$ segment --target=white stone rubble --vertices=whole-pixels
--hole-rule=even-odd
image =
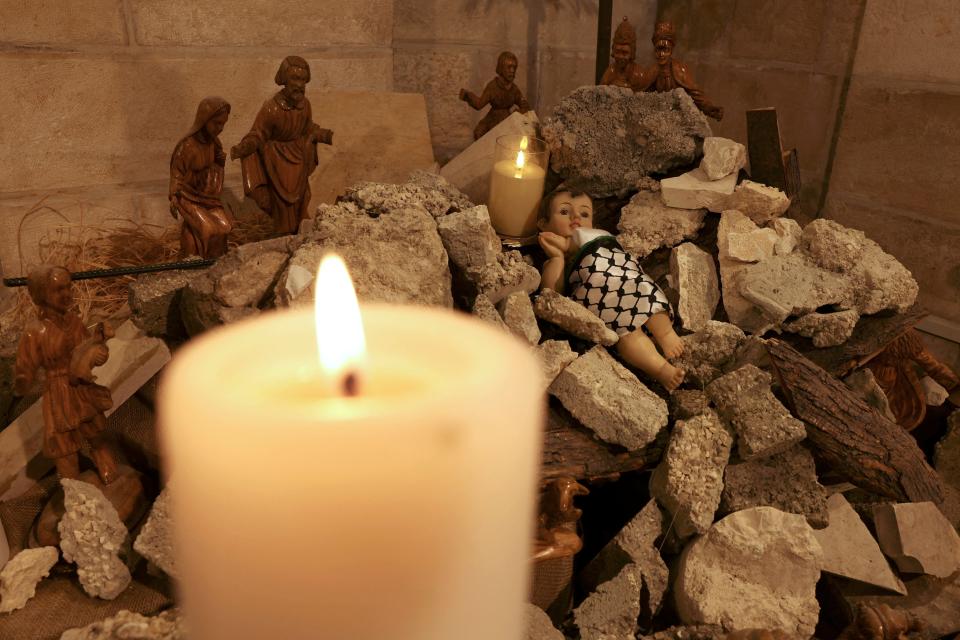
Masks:
[[[700,331],[711,320],[720,301],[719,281],[713,257],[692,243],[683,243],[673,248],[670,258],[670,273],[679,295],[677,309],[683,328],[693,331]]]
[[[37,584],[45,577],[49,575],[50,569],[59,561],[59,553],[55,547],[49,546],[33,549],[25,549],[21,551],[8,562],[0,573],[0,613],[8,613],[21,608],[35,595]]]
[[[727,138],[719,137],[706,137],[703,143],[703,158],[700,163],[700,167],[710,180],[718,180],[732,174],[736,174],[746,165],[746,149],[744,145]]]

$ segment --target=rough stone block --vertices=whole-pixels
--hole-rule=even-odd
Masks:
[[[547,614],[539,607],[531,603],[525,603],[526,631],[525,640],[564,640],[564,636],[559,630],[554,627],[552,622]]]
[[[784,256],[775,256],[760,263],[749,265],[738,275],[739,291],[743,298],[760,309],[769,322],[779,324],[791,316],[805,315],[814,312],[817,308],[829,305],[851,306],[854,295],[853,280],[819,267],[797,251]]]
[[[682,538],[705,533],[711,526],[721,498],[724,470],[729,460],[734,436],[713,411],[708,412],[690,419],[677,421],[672,432],[669,444],[663,458],[650,478],[650,492],[664,508],[672,514],[676,535]]]
[[[625,250],[641,259],[660,247],[672,247],[687,239],[694,238],[702,227],[706,213],[706,209],[681,209],[665,205],[658,194],[650,191],[640,191],[631,198],[628,204],[623,207],[618,225],[618,240]]]
[[[683,243],[672,250],[670,257],[670,273],[679,295],[677,310],[684,328],[693,331],[700,331],[712,318],[720,299],[719,281],[713,257],[692,243]]]
[[[532,266],[526,262],[518,251],[509,251],[498,254],[495,261],[488,264],[477,274],[476,285],[480,293],[489,298],[492,303],[496,304],[513,292],[522,292],[530,294],[536,291],[540,284],[540,273]]]
[[[775,255],[785,255],[791,253],[800,243],[802,232],[800,225],[794,219],[780,217],[775,219],[770,223],[770,227],[776,232],[778,238],[774,248]]]
[[[933,502],[918,503],[884,504],[875,506],[873,514],[878,541],[883,552],[896,563],[902,573],[923,573],[946,579],[960,568],[960,536]]]
[[[605,441],[622,446],[629,450],[638,450],[650,443],[667,423],[668,415],[666,403],[651,391],[602,347],[598,345],[566,367],[557,377],[549,388],[549,393],[558,398],[574,417]]]
[[[787,331],[811,338],[815,347],[826,347],[835,346],[845,343],[851,336],[860,317],[856,310],[851,309],[829,313],[812,313],[805,315],[798,319],[784,324],[783,328]]]
[[[32,0],[28,2],[9,3],[4,7],[2,24],[0,22],[0,42],[34,45],[58,45],[70,47],[85,44],[110,45],[124,45],[125,28],[121,5],[113,0],[92,0],[79,5],[66,5],[56,0]]]
[[[172,578],[179,578],[173,539],[173,526],[170,507],[169,489],[165,488],[155,500],[148,518],[133,545],[134,550],[142,555]]]
[[[411,208],[422,210],[438,220],[448,215],[476,207],[469,198],[441,176],[431,171],[415,170],[404,181],[395,183],[373,182],[366,181],[357,183],[346,189],[339,199],[353,203],[360,209],[375,217],[385,212],[393,212],[400,213]]]
[[[278,276],[290,257],[288,253],[279,251],[263,251],[243,261],[241,267],[224,274],[215,282],[213,294],[219,302],[229,307],[256,307],[273,288]]]
[[[661,183],[661,195],[664,203],[668,206],[686,209],[693,209],[704,208],[713,212],[719,213],[728,208],[737,208],[727,206],[729,196],[734,193],[737,183],[737,174],[732,174],[717,180],[711,180],[703,170],[699,168],[676,177],[663,179]]]
[[[154,616],[147,616],[123,610],[111,617],[80,628],[71,629],[64,632],[59,640],[118,640],[122,639],[139,640],[184,640],[188,637],[186,627],[179,610],[171,609]]]
[[[580,632],[580,639],[587,640],[628,639],[635,637],[637,622],[640,612],[641,581],[636,566],[631,564],[624,567],[615,578],[601,584],[599,588],[584,600],[578,608],[574,610],[574,621]]]
[[[567,341],[553,340],[547,340],[536,347],[535,351],[540,361],[544,375],[545,384],[545,388],[550,386],[563,369],[578,358],[578,354],[574,352]]]
[[[704,156],[699,166],[710,180],[719,180],[729,175],[738,173],[746,164],[746,149],[744,145],[727,138],[717,137],[704,138],[703,149]]]
[[[486,296],[481,294],[476,297],[472,311],[473,315],[502,329],[507,331],[508,329],[501,316],[494,305]]]
[[[829,526],[813,532],[824,552],[822,570],[838,576],[891,590],[906,595],[906,589],[901,580],[894,574],[873,537],[857,513],[841,493],[831,495],[827,503],[829,514]]]
[[[541,334],[529,295],[523,292],[514,292],[505,298],[501,303],[503,320],[510,332],[535,347],[539,343]]]
[[[721,415],[732,424],[737,433],[738,453],[743,460],[762,458],[785,451],[806,437],[805,425],[792,416],[773,394],[770,388],[771,375],[752,365],[748,365],[714,380],[707,386],[706,391],[710,399]]]
[[[819,605],[815,596],[816,583],[819,579],[823,553],[811,529],[802,516],[784,513],[769,507],[757,507],[732,514],[715,524],[705,535],[694,540],[684,551],[679,562],[674,588],[678,614],[685,624],[719,623],[728,631],[736,629],[776,629],[804,638],[812,636],[819,617]]]
[[[730,465],[726,468],[720,510],[724,514],[758,506],[769,506],[785,512],[803,515],[812,528],[819,529],[828,526],[828,516],[825,490],[818,482],[814,461],[811,453],[801,446],[795,446],[782,453],[765,458]]]
[[[480,205],[473,208],[449,214],[438,219],[437,228],[451,262],[461,270],[475,271],[494,261],[502,251],[500,240],[491,224],[486,205]]]
[[[677,420],[686,420],[704,414],[709,407],[709,400],[705,392],[697,389],[678,389],[670,394],[670,412],[672,417]]]
[[[681,339],[684,344],[684,354],[679,358],[674,359],[674,364],[684,369],[689,380],[700,385],[706,385],[721,375],[725,366],[733,359],[738,348],[747,337],[736,325],[711,320],[699,331],[693,334],[682,336]]]
[[[729,236],[736,233],[749,233],[758,229],[755,223],[737,210],[727,210],[722,213],[717,233],[718,259],[722,289],[722,302],[730,322],[746,331],[760,333],[771,325],[770,321],[763,312],[740,293],[740,282],[748,265],[729,256],[728,243]]]
[[[0,613],[8,613],[21,608],[35,595],[36,585],[45,577],[49,575],[50,569],[59,561],[59,554],[56,547],[48,546],[44,547],[22,550],[7,563],[0,572]]]
[[[556,325],[576,337],[606,346],[613,346],[619,339],[618,335],[606,326],[600,318],[588,310],[582,305],[562,295],[551,289],[543,289],[534,302],[534,310],[537,317]]]
[[[779,237],[775,230],[768,228],[762,228],[747,232],[731,233],[727,236],[727,255],[731,258],[744,262],[758,262],[773,256]]]
[[[182,292],[194,274],[187,271],[172,271],[140,275],[136,281],[130,284],[128,304],[131,310],[131,318],[148,336],[176,336],[182,334],[183,328],[180,313],[180,301]]]
[[[845,227],[833,221],[826,219],[819,219],[813,221],[804,228],[801,235],[801,250],[815,261],[822,268],[838,272],[846,272],[851,270],[864,258],[866,234],[855,229]]]
[[[790,199],[783,192],[778,189],[747,180],[744,180],[724,203],[724,209],[733,209],[741,212],[757,224],[764,224],[784,214],[790,205]]]

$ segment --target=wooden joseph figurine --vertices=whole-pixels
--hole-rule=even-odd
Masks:
[[[486,85],[479,96],[465,89],[460,89],[459,98],[478,111],[489,104],[491,108],[476,126],[474,132],[474,139],[478,139],[508,117],[514,107],[521,113],[526,113],[530,108],[528,103],[514,82],[518,65],[518,59],[512,52],[504,51],[499,54],[496,70],[497,76]]]
[[[275,76],[275,83],[284,87],[263,104],[249,133],[231,151],[231,159],[240,158],[245,194],[254,199],[258,206],[274,218],[274,231],[279,234],[295,234],[300,223],[307,215],[310,198],[309,178],[316,168],[318,161],[316,143],[332,144],[333,131],[321,128],[313,122],[311,104],[305,96],[306,85],[310,80],[309,64],[300,56],[288,56],[282,62]]]
[[[98,324],[92,332],[88,331],[78,314],[73,309],[73,297],[70,273],[62,267],[42,266],[31,272],[28,279],[28,292],[38,309],[38,319],[27,327],[19,344],[15,367],[15,394],[23,396],[29,391],[40,368],[45,371],[42,404],[44,423],[43,454],[54,461],[60,478],[76,479],[80,475],[78,453],[85,442],[89,444],[92,457],[102,482],[107,485],[117,477],[117,461],[114,453],[103,433],[107,423],[104,412],[112,406],[111,390],[94,382],[91,369],[106,362],[109,354],[105,341],[114,334],[107,324]]]
[[[234,218],[224,207],[220,199],[224,176],[225,155],[218,136],[222,132],[230,112],[230,105],[221,97],[207,97],[200,102],[193,125],[188,133],[177,144],[171,158],[169,196],[171,213],[175,219],[179,216],[183,221],[180,240],[182,257],[198,255],[204,258],[214,258],[223,255],[227,249],[227,238],[234,225]]]

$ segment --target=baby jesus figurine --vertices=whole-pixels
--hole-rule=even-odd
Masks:
[[[593,202],[587,194],[561,188],[545,197],[538,220],[539,242],[547,256],[542,273],[541,288],[550,288],[562,294],[569,287],[571,297],[599,317],[621,337],[616,347],[623,360],[659,382],[669,391],[676,389],[684,379],[685,371],[670,364],[667,360],[683,354],[683,344],[672,325],[672,310],[664,293],[643,271],[637,260],[622,249],[613,235],[593,228]],[[653,341],[642,331],[644,326],[652,336]]]

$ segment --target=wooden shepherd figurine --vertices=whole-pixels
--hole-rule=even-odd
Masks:
[[[275,232],[279,234],[296,234],[300,223],[307,215],[310,198],[309,178],[316,168],[318,161],[316,143],[332,144],[333,131],[321,128],[313,122],[311,104],[305,96],[305,88],[310,79],[309,64],[300,56],[288,56],[282,62],[275,76],[275,83],[284,87],[263,104],[249,133],[231,151],[231,159],[240,158],[245,194],[254,199],[260,208],[273,217]]]
[[[109,357],[105,342],[114,332],[102,322],[92,332],[87,330],[80,317],[73,309],[73,296],[70,273],[62,267],[42,266],[31,272],[28,279],[28,292],[38,309],[38,319],[27,327],[19,344],[15,366],[15,393],[21,396],[30,391],[39,369],[45,370],[42,404],[44,423],[43,454],[54,461],[60,478],[76,479],[80,475],[78,453],[86,441],[102,482],[107,485],[117,477],[117,461],[111,446],[103,433],[107,423],[104,412],[112,406],[111,390],[93,382],[92,368],[102,365]]]
[[[228,235],[235,223],[233,217],[224,207],[220,199],[224,176],[225,156],[219,137],[229,116],[231,106],[221,97],[207,97],[200,102],[193,125],[188,133],[178,143],[171,157],[169,197],[171,213],[175,219],[179,216],[183,221],[180,240],[182,258],[198,254],[203,258],[216,258],[226,253]]]
[[[510,51],[505,51],[499,54],[496,70],[497,76],[488,83],[480,96],[462,88],[458,97],[476,110],[480,110],[489,104],[491,108],[477,125],[474,131],[474,140],[478,139],[508,117],[515,106],[520,113],[526,113],[530,108],[528,103],[514,82],[518,65],[518,57]]]

